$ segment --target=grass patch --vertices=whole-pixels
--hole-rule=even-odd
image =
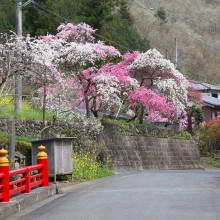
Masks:
[[[24,100],[22,102],[22,113],[20,114],[15,115],[14,110],[14,106],[13,101],[8,98],[6,99],[0,98],[0,117],[7,118],[11,117],[9,116],[14,116],[18,119],[29,120],[42,120],[43,114],[41,109],[37,108],[32,108],[31,104],[28,101]],[[46,119],[48,120],[52,120],[54,114],[50,111],[46,111]]]
[[[204,157],[201,157],[201,160],[206,163],[215,167],[220,168],[220,160],[218,159],[216,159],[210,156],[205,156],[207,157],[202,156]]]
[[[29,138],[22,136],[16,136],[16,141],[25,142],[30,142],[34,140],[33,138]],[[8,140],[8,136],[9,137],[8,133],[4,132],[0,132],[0,143],[2,139],[3,140]]]
[[[136,120],[128,122],[125,120],[117,119],[113,119],[106,117],[102,117],[101,120],[101,122],[104,122],[109,123],[122,125],[126,124],[131,125],[140,125],[139,120]],[[143,124],[141,124],[142,125],[150,125],[148,122],[144,121],[143,120]]]
[[[105,176],[110,176],[114,175],[114,173],[112,169],[110,169],[109,165],[100,165],[99,169],[98,169],[96,177],[98,178],[107,177]]]

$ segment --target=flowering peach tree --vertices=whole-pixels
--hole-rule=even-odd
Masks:
[[[186,108],[189,83],[187,79],[175,68],[174,64],[169,61],[170,60],[165,59],[163,55],[159,53],[156,49],[152,49],[147,51],[146,53],[142,53],[137,56],[132,63],[128,68],[134,77],[139,80],[139,85],[146,88],[151,90],[159,96],[165,98],[167,105],[167,115],[174,116],[176,111],[182,111]],[[141,107],[141,111],[140,122],[144,121],[143,120],[144,112],[148,111],[147,112],[147,116],[152,119],[152,116],[149,117],[149,109],[146,109],[145,105],[142,102]],[[161,118],[161,114],[157,114],[153,111],[151,111],[152,114],[157,115]],[[160,112],[164,115],[165,117],[164,112]],[[165,102],[161,102],[161,104]]]
[[[86,114],[89,118],[92,112],[97,117],[99,111],[104,111],[113,107],[118,107],[123,104],[126,109],[134,111],[135,118],[139,117],[141,123],[145,117],[147,121],[168,121],[173,120],[176,114],[180,115],[186,109],[186,105],[188,101],[188,94],[189,82],[175,67],[175,66],[155,49],[150,50],[145,53],[136,52],[124,54],[123,57],[118,50],[111,46],[106,45],[104,42],[96,41],[94,37],[95,30],[88,25],[83,23],[76,25],[68,23],[69,24],[61,24],[58,28],[58,33],[54,35],[41,36],[37,38],[32,39],[28,37],[23,40],[21,52],[26,58],[26,71],[25,76],[29,81],[37,86],[41,92],[46,90],[47,98],[47,105],[54,110],[59,111],[67,111],[77,107],[86,109]],[[5,71],[0,59],[0,71],[1,77]]]

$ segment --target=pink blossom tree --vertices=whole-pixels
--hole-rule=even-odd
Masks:
[[[111,46],[106,45],[102,42],[95,42],[95,38],[91,35],[96,31],[88,25],[84,24],[73,25],[75,24],[61,24],[58,28],[58,33],[55,35],[43,36],[42,35],[40,39],[46,43],[58,53],[54,55],[53,65],[59,69],[59,71],[63,73],[63,82],[65,85],[65,80],[69,81],[70,80],[74,80],[74,86],[77,86],[78,90],[79,100],[85,104],[86,111],[87,117],[90,117],[90,106],[91,100],[90,95],[94,93],[94,88],[95,76],[97,76],[97,68],[104,64],[106,62],[117,57],[121,56],[118,50]],[[99,79],[97,77],[96,81]],[[81,98],[83,95],[83,99]],[[114,80],[110,81],[113,82]]]
[[[186,108],[189,83],[187,79],[180,73],[170,61],[165,59],[163,55],[161,55],[155,48],[139,55],[136,58],[133,63],[127,67],[133,75],[139,82],[141,87],[144,86],[145,88],[153,90],[156,94],[162,97],[165,97],[168,105],[173,106],[177,106],[178,110],[182,111]],[[143,120],[143,116],[146,107],[142,104],[139,116],[140,124]],[[167,108],[171,111],[175,111],[173,107],[171,108]],[[174,114],[170,112],[170,115]]]
[[[92,103],[90,107],[92,112],[97,116],[97,112],[101,110],[109,110],[119,106],[127,99],[128,95],[128,91],[132,90],[139,87],[137,80],[131,77],[127,67],[134,59],[140,52],[135,52],[133,53],[128,53],[123,56],[121,61],[115,64],[109,63],[103,66],[99,69],[97,71],[92,79],[92,93],[90,93],[90,99]]]
[[[130,108],[138,108],[140,111],[139,115],[139,119],[140,123],[143,123],[144,114],[148,121],[155,121],[159,119],[159,117],[162,121],[161,115],[162,117],[168,119],[171,113],[175,109],[173,105],[169,104],[165,98],[158,95],[153,91],[142,86],[142,87],[139,88],[131,92],[128,98],[130,104],[129,105]],[[137,116],[138,115],[134,116],[137,117]]]

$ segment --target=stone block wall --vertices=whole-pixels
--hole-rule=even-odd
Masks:
[[[159,138],[150,136],[146,136],[136,135],[137,136],[121,135],[117,134],[114,128],[109,132],[105,130],[103,137],[102,135],[105,145],[104,154],[108,156],[111,160],[113,168],[117,168],[150,169],[201,169],[200,156],[199,151],[197,145],[194,141],[187,140],[183,140],[167,138]]]
[[[40,138],[42,126],[42,121],[28,120],[16,120],[15,123],[15,129],[16,135],[31,138],[36,138],[36,139]],[[72,129],[71,125],[67,125],[63,123],[57,123],[52,125],[52,121],[47,121],[47,123],[48,129],[45,129],[44,137],[54,137],[62,135],[69,136],[74,136],[73,127]],[[0,118],[0,131],[9,133],[9,128],[8,119]]]
[[[110,157],[113,167],[118,168],[152,169],[196,169],[201,168],[199,151],[195,142],[188,140],[183,140],[175,139],[181,132],[171,129],[137,125],[120,125],[104,124],[105,129],[102,135],[103,142],[105,146],[103,153]],[[16,134],[19,135],[39,139],[42,123],[42,121],[20,120],[16,120]],[[55,124],[49,128],[47,133],[48,137],[56,137],[57,135],[64,134],[67,136],[74,136],[73,130],[70,125],[62,124]],[[0,119],[0,131],[4,131],[9,132],[7,119]],[[48,122],[47,125],[50,126],[52,122]]]

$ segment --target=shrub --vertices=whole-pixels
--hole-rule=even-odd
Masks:
[[[31,144],[30,141],[32,140],[24,137],[21,137],[17,136],[16,138],[15,147],[15,151],[19,151],[22,155],[26,156],[26,163],[27,165],[31,165]],[[3,148],[8,149],[8,134],[4,132],[0,132],[0,147]]]
[[[99,153],[102,147],[102,143],[100,141],[100,134],[103,128],[101,124],[99,119],[93,117],[89,118],[88,119],[85,115],[71,112],[67,113],[66,113],[58,115],[56,123],[65,123],[67,128],[68,126],[68,130],[66,128],[65,134],[67,136],[73,136],[77,137],[73,142],[73,146],[80,146],[74,150],[78,151],[80,148],[80,150],[86,152],[88,151],[93,152],[97,154]]]
[[[199,144],[200,150],[202,155],[210,154],[214,154],[219,146],[220,138],[220,118],[216,118],[212,120],[205,125],[201,127],[201,130],[199,138]]]
[[[113,173],[109,165],[110,163],[107,159],[104,164],[103,162],[102,164],[97,162],[96,160],[96,156],[91,152],[87,151],[86,153],[81,151],[77,152],[74,152],[72,156],[73,168],[73,176],[75,179],[82,180],[92,180],[97,178],[101,178],[101,177],[113,175]]]

